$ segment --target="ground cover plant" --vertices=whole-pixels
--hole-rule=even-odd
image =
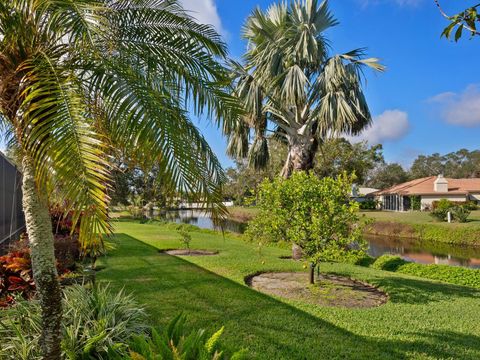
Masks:
[[[145,224],[129,221],[119,221],[116,225],[116,249],[100,261],[107,267],[97,274],[98,281],[110,281],[113,287],[127,289],[146,309],[150,325],[164,327],[182,310],[189,318],[188,328],[205,328],[210,334],[225,326],[225,330],[220,342],[229,351],[246,348],[253,359],[315,359],[319,358],[338,359],[431,359],[448,358],[477,359],[480,355],[480,325],[474,321],[480,309],[480,292],[473,288],[436,282],[408,275],[346,264],[325,263],[322,267],[324,273],[351,277],[377,286],[390,296],[386,305],[369,309],[350,309],[309,305],[298,301],[282,299],[261,294],[244,285],[245,277],[259,272],[280,271],[306,271],[304,263],[279,258],[290,254],[289,250],[264,245],[260,253],[257,246],[243,241],[240,236],[224,235],[206,230],[192,230],[192,249],[220,250],[219,255],[212,257],[175,257],[159,253],[159,249],[170,249],[178,246],[178,235],[174,225],[157,223]]]
[[[132,295],[125,294],[122,290],[114,291],[105,285],[91,289],[76,284],[63,290],[63,301],[64,321],[62,325],[62,341],[61,345],[62,357],[69,360],[80,359],[108,359],[111,352],[119,352],[125,347],[125,343],[135,335],[146,333],[145,312]],[[42,359],[40,344],[41,334],[41,318],[40,303],[33,301],[21,301],[11,308],[5,311],[0,319],[0,336],[2,343],[0,350],[0,360],[33,360]]]
[[[224,330],[224,326],[210,336],[203,328],[187,334],[185,323],[187,319],[185,315],[180,314],[173,319],[163,331],[157,331],[155,328],[151,329],[149,334],[138,335],[133,337],[128,343],[125,351],[112,353],[109,359],[114,360],[145,360],[149,359],[164,360],[174,359],[191,360],[235,360],[248,359],[246,351],[240,351],[236,352],[231,356],[226,355],[220,345],[219,340]]]
[[[398,256],[388,255],[383,255],[375,260],[371,267],[383,270],[397,272],[445,282],[455,284],[468,286],[478,288],[480,288],[480,270],[454,266],[431,264],[420,264],[406,261]]]

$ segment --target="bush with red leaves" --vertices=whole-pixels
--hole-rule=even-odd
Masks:
[[[34,283],[31,263],[30,252],[28,248],[14,251],[0,257],[0,308],[9,306],[13,304],[15,296],[21,296],[26,299],[30,299],[35,293],[35,283]],[[57,272],[62,275],[71,271],[64,267],[62,263],[57,262]]]
[[[35,286],[32,273],[30,255],[28,250],[21,250],[12,252],[4,256],[0,257],[0,307],[5,307],[11,305],[14,301],[13,295],[19,295],[27,299],[32,297],[35,291]]]
[[[65,208],[60,205],[52,205],[49,210],[52,223],[52,229],[54,234],[59,235],[65,235],[78,234],[79,232],[80,220],[77,223],[74,229],[73,227],[73,212],[71,211],[65,214]]]

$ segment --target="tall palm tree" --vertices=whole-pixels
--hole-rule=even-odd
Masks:
[[[221,188],[224,178],[221,166],[203,137],[189,119],[185,109],[213,116],[220,121],[234,116],[238,111],[232,98],[221,89],[230,82],[225,69],[217,60],[226,56],[225,45],[212,27],[198,24],[184,12],[175,0],[10,0],[0,2],[0,122],[10,139],[20,150],[23,160],[23,204],[31,251],[33,271],[42,310],[42,351],[45,359],[60,359],[61,293],[56,272],[51,224],[48,211],[49,196],[53,191],[57,199],[64,200],[75,213],[74,220],[80,222],[80,239],[84,247],[102,244],[102,235],[110,232],[107,210],[110,175],[110,154],[117,148],[127,149],[129,154],[147,154],[156,160],[162,170],[165,181],[175,187],[176,191],[187,193],[215,205],[215,209],[221,213]]]
[[[244,57],[244,64],[232,63],[234,78],[233,94],[241,100],[247,111],[247,116],[230,129],[228,153],[235,157],[248,157],[254,167],[263,167],[268,160],[268,142],[266,136],[267,126],[272,123],[275,127],[275,135],[287,143],[289,150],[282,173],[283,177],[289,177],[293,170],[311,170],[318,144],[327,137],[337,134],[357,134],[371,122],[371,115],[361,88],[361,73],[364,65],[379,71],[384,69],[375,58],[365,58],[363,49],[354,50],[344,54],[329,56],[329,44],[323,33],[338,23],[329,10],[327,0],[318,5],[318,0],[296,0],[272,5],[266,12],[256,9],[247,20],[243,30],[243,36],[248,42],[248,49]],[[249,147],[250,130],[253,129],[253,141]]]

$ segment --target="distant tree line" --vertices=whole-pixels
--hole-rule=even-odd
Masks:
[[[384,158],[382,145],[370,146],[367,142],[351,143],[343,138],[328,140],[320,144],[318,153],[316,155],[313,170],[315,174],[322,178],[327,176],[336,177],[344,172],[355,175],[357,184],[374,188],[383,189],[413,179],[443,174],[447,177],[454,178],[463,178],[480,177],[480,150],[471,151],[464,149],[443,155],[437,153],[430,155],[419,155],[414,161],[410,169],[405,169],[400,163],[387,163]],[[273,138],[269,138],[270,160],[265,169],[257,170],[249,166],[247,160],[237,160],[235,166],[227,169],[228,183],[224,190],[224,195],[238,204],[243,205],[257,193],[258,187],[265,178],[273,179],[280,174],[287,151],[287,145]]]

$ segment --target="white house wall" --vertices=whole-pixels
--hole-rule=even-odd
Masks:
[[[465,195],[448,195],[438,196],[440,195],[430,196],[422,195],[421,198],[421,210],[424,210],[428,208],[431,209],[432,207],[432,203],[435,201],[439,201],[443,199],[446,199],[455,202],[459,202],[466,201],[467,199]]]

